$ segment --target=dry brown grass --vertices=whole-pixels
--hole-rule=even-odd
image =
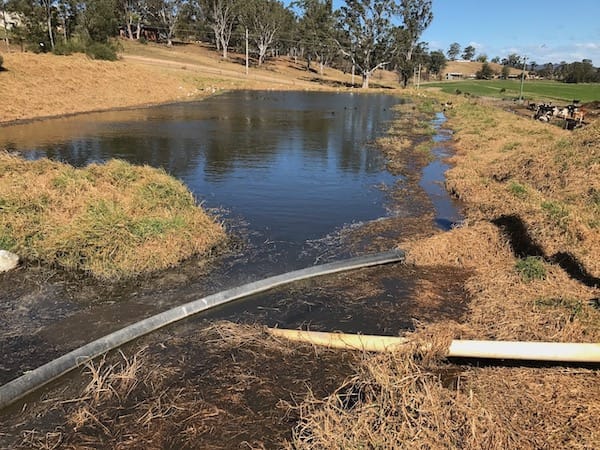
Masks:
[[[169,267],[195,254],[205,254],[225,239],[223,228],[197,206],[192,195],[182,183],[156,168],[133,166],[123,161],[113,160],[103,165],[93,164],[81,169],[48,160],[29,161],[4,153],[0,153],[0,247],[13,251],[28,261],[38,261],[72,270],[82,270],[101,278],[124,278]]]
[[[478,62],[466,61],[449,61],[443,71],[445,75],[445,73],[462,73],[464,77],[474,75],[482,68],[482,63]],[[489,63],[491,69],[498,74],[502,73],[503,66],[499,64],[495,63]],[[521,74],[522,70],[510,67],[510,74],[517,75]]]
[[[563,448],[584,449],[597,448],[600,438],[595,419],[600,411],[600,404],[590,399],[599,392],[600,375],[594,371],[586,369],[469,368],[461,372],[439,360],[439,354],[422,355],[409,348],[397,353],[377,356],[366,361],[359,369],[337,392],[323,400],[311,396],[300,408],[301,420],[290,448],[317,449],[359,449],[366,448],[389,449],[553,449]],[[446,334],[438,328],[435,335]]]
[[[465,202],[469,219],[491,220],[506,216],[516,216],[522,221],[532,240],[539,245],[548,257],[560,253],[571,253],[593,277],[600,277],[600,208],[599,198],[600,186],[600,120],[573,133],[530,120],[516,117],[509,113],[472,102],[464,101],[453,110],[449,123],[455,130],[456,156],[452,159],[455,167],[447,173],[447,188]]]
[[[160,68],[151,69],[136,63],[90,60],[85,55],[59,56],[50,54],[8,53],[4,56],[7,71],[0,73],[0,82],[2,86],[3,107],[0,113],[0,122],[115,108],[144,105],[172,101],[183,100],[207,94],[199,89],[200,85],[191,78],[188,73],[187,78]]]

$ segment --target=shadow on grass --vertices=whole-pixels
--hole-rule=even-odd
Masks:
[[[519,216],[513,215],[503,215],[491,221],[494,225],[498,226],[507,237],[513,252],[517,257],[522,258],[530,256],[543,258],[546,262],[559,265],[571,278],[580,282],[589,287],[596,288],[600,286],[600,278],[595,277],[588,272],[580,261],[575,256],[568,252],[558,252],[551,256],[547,256],[540,245],[530,236],[527,227]]]

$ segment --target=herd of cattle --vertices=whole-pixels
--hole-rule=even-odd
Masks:
[[[552,105],[552,103],[546,104],[540,104],[530,103],[527,108],[534,112],[533,119],[545,122],[550,122],[555,119],[564,120],[564,127],[570,130],[581,126],[584,124],[585,114],[585,110],[579,106],[578,101],[573,101],[573,103],[563,107]]]

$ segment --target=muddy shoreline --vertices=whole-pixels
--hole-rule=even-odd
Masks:
[[[463,287],[467,274],[464,270],[437,268],[399,267],[390,266],[301,283],[204,315],[128,346],[127,355],[132,355],[141,347],[164,342],[163,332],[183,341],[194,338],[185,332],[188,338],[179,335],[178,329],[204,330],[210,323],[223,319],[241,324],[278,326],[354,332],[395,334],[414,328],[416,321],[459,320],[466,310],[468,302]],[[65,319],[86,322],[93,317],[98,307],[110,310],[115,304],[102,300],[123,288],[101,286],[93,283],[83,289],[79,281],[67,280],[47,269],[39,268],[35,276],[25,270],[9,275],[13,289],[12,299],[5,307],[5,316],[12,324],[32,319],[36,325],[29,323],[29,330],[38,335],[38,341],[5,335],[3,353],[12,354],[14,359],[4,363],[2,378],[11,379],[18,364],[20,370],[31,368],[22,366],[23,358],[33,360],[44,345],[46,357],[62,353],[69,348],[88,341],[97,333],[102,334],[122,326],[117,316],[103,312],[104,320],[95,325],[96,333],[87,326],[84,333],[71,335],[68,346],[50,344],[57,333],[43,313],[35,317],[36,303],[48,296],[69,298],[62,308]],[[395,212],[391,217],[346,230],[341,233],[338,242],[352,253],[380,251],[394,246],[398,241],[397,230],[402,230],[402,236],[430,236],[439,232],[435,222],[436,213],[426,193],[419,184],[420,177],[412,176],[401,181],[391,192]],[[157,309],[151,300],[162,297],[160,308],[200,296],[199,292],[215,289],[215,285],[202,287],[196,272],[200,262],[189,261],[180,268],[166,271],[157,278],[139,280],[126,288],[136,300],[132,305],[138,318],[143,318]],[[340,355],[334,355],[331,364],[338,367],[337,375],[323,385],[319,377],[306,377],[307,386],[323,386],[315,391],[321,397],[341,383],[357,360],[351,359],[350,363],[340,363]],[[269,416],[255,425],[256,443],[270,447],[276,442],[288,439],[293,419],[270,438],[267,431],[275,417]],[[68,405],[53,412],[36,412],[47,419],[37,426],[42,430],[57,425],[74,410]],[[417,152],[407,151],[404,162],[413,169],[421,170],[431,162],[431,158]],[[54,398],[62,388],[54,387],[36,395],[36,410],[47,399]],[[279,377],[279,369],[287,371],[285,364],[272,367],[273,376]],[[209,438],[199,440],[213,448],[223,448]],[[307,391],[302,389],[293,396],[295,402],[300,402]],[[200,361],[196,371],[214,371]],[[244,368],[248,357],[236,361],[236,367]],[[415,209],[408,206],[416,204],[416,197],[426,205]],[[32,307],[18,308],[25,297]],[[46,277],[53,282],[46,286],[40,282]],[[20,432],[16,430],[11,439],[17,439]],[[27,294],[35,286],[38,293]],[[299,382],[292,377],[286,384]],[[308,318],[320,316],[321,322]],[[220,436],[219,430],[212,430],[216,437]],[[118,355],[111,355],[112,361],[118,360]],[[63,419],[49,419],[56,414]],[[406,203],[408,192],[413,198]],[[370,321],[354,318],[371,317]],[[267,411],[275,405],[264,405]],[[179,351],[190,346],[187,342]],[[398,310],[404,318],[399,321]],[[181,285],[188,286],[182,293]]]

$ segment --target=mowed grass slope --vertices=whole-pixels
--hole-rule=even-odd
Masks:
[[[0,123],[17,120],[151,104],[195,98],[203,93],[198,89],[199,83],[188,73],[181,74],[159,67],[151,68],[132,62],[117,61],[113,62],[92,60],[84,55],[58,56],[50,54],[7,53],[3,54],[5,71],[0,73],[0,83],[2,95],[2,108],[0,108]]]
[[[525,80],[523,87],[523,98],[528,99],[545,99],[566,102],[570,102],[576,99],[584,103],[600,100],[600,84],[594,83],[571,84],[544,80]],[[473,95],[500,98],[519,98],[521,84],[520,80],[462,80],[460,81],[452,81],[429,83],[423,84],[424,87],[436,87],[449,94],[455,94],[458,89],[462,93],[468,93]]]
[[[223,228],[197,206],[194,197],[183,184],[160,170],[144,166],[134,166],[119,160],[113,160],[103,165],[93,164],[81,169],[45,159],[31,162],[6,153],[0,153],[0,247],[15,252],[25,259],[70,270],[83,271],[103,279],[120,279],[167,268],[193,255],[207,253],[226,238]]]

